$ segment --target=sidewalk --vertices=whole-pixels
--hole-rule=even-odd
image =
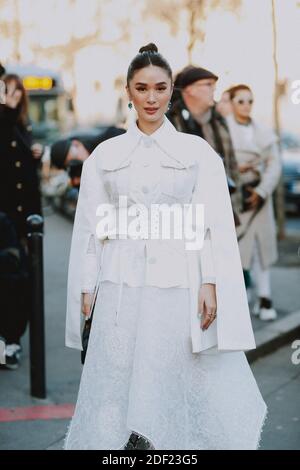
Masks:
[[[0,370],[0,450],[8,449],[61,449],[63,440],[76,398],[81,374],[80,352],[64,347],[66,288],[66,278],[72,226],[69,221],[56,214],[49,214],[45,220],[45,243],[44,248],[45,282],[46,350],[47,400],[33,399],[30,394],[28,346],[28,332],[23,339],[23,358],[20,368],[15,371]],[[280,247],[281,257],[277,264],[272,270],[272,286],[274,294],[274,304],[279,313],[279,319],[271,324],[254,319],[253,323],[257,342],[257,349],[248,353],[249,362],[269,352],[294,338],[300,338],[300,298],[299,294],[300,278],[300,258],[296,256],[300,240],[294,239],[290,242],[286,242]]]
[[[300,231],[300,222],[298,231],[294,229],[294,221],[286,228],[286,239],[278,242],[279,258],[276,264],[272,267],[271,274],[271,283],[274,305],[278,313],[278,317],[276,321],[270,322],[264,322],[252,316],[252,322],[255,334],[257,349],[247,352],[247,356],[250,362],[265,354],[267,354],[290,341],[296,337],[300,337]]]

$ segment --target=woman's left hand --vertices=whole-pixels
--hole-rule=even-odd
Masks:
[[[251,194],[248,198],[246,198],[245,202],[249,205],[249,209],[251,209],[253,210],[260,206],[264,200],[258,193],[256,193],[255,189],[250,186],[248,188]]]
[[[200,287],[198,303],[198,310],[201,314],[201,326],[202,330],[206,330],[209,327],[216,317],[217,306],[216,291],[215,284],[211,284],[207,283],[208,284],[204,284]]]

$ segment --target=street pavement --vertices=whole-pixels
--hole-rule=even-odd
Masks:
[[[44,255],[45,277],[45,311],[47,398],[42,400],[31,397],[30,393],[29,362],[29,336],[27,331],[22,340],[23,352],[21,365],[17,371],[0,370],[0,450],[62,449],[63,440],[76,398],[81,374],[80,352],[64,347],[66,294],[67,269],[72,227],[70,221],[48,210],[45,219]],[[269,353],[252,362],[251,366],[261,391],[269,408],[269,414],[264,429],[261,445],[261,449],[300,449],[300,401],[299,397],[300,375],[300,365],[292,363],[292,340],[300,338],[298,330],[294,330],[285,345],[275,351],[265,349],[264,354]],[[300,245],[300,231],[293,229],[298,224],[297,220],[292,222],[293,232],[289,241],[281,242],[280,260],[272,269],[272,285],[274,304],[279,314],[279,323],[284,324],[292,318],[297,320],[300,309],[300,266],[298,249]],[[253,319],[255,334],[269,338],[271,330],[277,334],[276,322],[267,325],[259,320]]]

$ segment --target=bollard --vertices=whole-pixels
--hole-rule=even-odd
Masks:
[[[31,296],[32,302],[30,316],[30,326],[29,330],[30,336],[30,378],[31,396],[38,398],[46,398],[46,385],[45,362],[45,340],[44,317],[44,288],[43,265],[43,218],[39,215],[32,215],[27,218],[27,233],[29,257],[30,282]]]

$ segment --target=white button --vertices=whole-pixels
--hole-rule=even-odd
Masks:
[[[149,264],[155,264],[156,262],[156,258],[155,257],[151,257],[148,261]]]
[[[149,188],[147,186],[143,186],[142,189],[143,193],[148,193],[149,192]]]

